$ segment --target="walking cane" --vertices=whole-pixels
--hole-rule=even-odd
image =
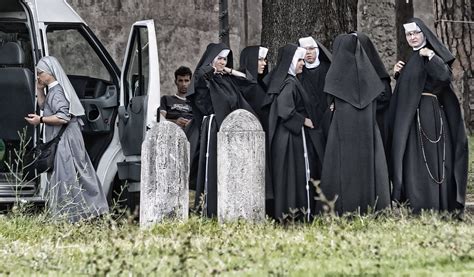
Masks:
[[[306,141],[304,127],[303,125],[302,130],[303,143],[304,151],[305,168],[306,184],[307,199],[308,207],[308,221],[309,223],[311,213],[310,202],[309,184],[310,178],[310,172],[308,154]]]

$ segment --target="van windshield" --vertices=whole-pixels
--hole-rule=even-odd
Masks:
[[[47,37],[49,52],[49,54],[56,57],[60,61],[68,75],[86,76],[110,82],[112,78],[108,70],[101,61],[96,53],[84,36],[79,28],[54,26],[50,25],[47,29]]]

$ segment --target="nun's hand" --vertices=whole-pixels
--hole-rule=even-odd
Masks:
[[[395,65],[393,71],[394,69],[394,75],[396,75],[400,73],[400,72],[403,68],[405,64],[406,63],[402,61],[398,61]]]
[[[41,119],[39,115],[35,114],[28,114],[26,118],[25,116],[25,120],[30,124],[35,126],[39,124],[40,124]]]
[[[428,57],[433,54],[434,54],[434,51],[426,47],[425,47],[421,49],[420,48],[419,55],[422,56]]]
[[[305,118],[304,122],[304,126],[305,126],[311,129],[314,129],[314,126],[311,120],[312,119],[306,118]]]
[[[36,86],[37,90],[43,92],[45,87],[46,87],[45,84],[44,84],[38,80],[37,79]]]
[[[421,49],[420,48],[419,54],[420,56],[424,56],[429,58],[429,60],[431,60],[435,54],[436,53],[432,50],[426,47],[425,47]]]

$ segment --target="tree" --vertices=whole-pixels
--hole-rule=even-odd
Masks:
[[[407,46],[406,38],[405,33],[403,27],[402,27],[404,23],[408,22],[408,20],[412,18],[414,14],[413,2],[409,1],[395,1],[396,13],[396,21],[397,43],[397,60],[406,61],[408,60],[412,52],[411,48]]]
[[[280,0],[263,0],[262,5],[262,44],[271,50],[268,58],[270,63],[274,64],[278,48],[290,42],[296,43],[299,37],[311,35],[327,47],[330,47],[334,39],[338,34],[347,32],[351,30],[355,30],[357,26],[357,0],[302,0],[298,1],[294,0],[290,1]]]
[[[474,102],[474,65],[473,54],[474,26],[473,22],[474,16],[474,1],[470,0],[434,0],[435,19],[436,17],[435,25],[436,31],[438,36],[443,42],[456,56],[456,60],[453,66],[454,84],[463,104],[465,118],[467,125],[472,132],[474,128],[474,110],[471,110],[471,107]]]

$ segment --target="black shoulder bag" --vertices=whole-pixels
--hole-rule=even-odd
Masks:
[[[37,144],[37,146],[31,150],[28,156],[28,160],[32,162],[27,166],[29,172],[36,170],[37,175],[38,174],[51,171],[54,169],[54,163],[56,150],[61,137],[67,127],[68,124],[63,124],[59,132],[56,137],[49,141],[44,143],[40,140]],[[40,135],[42,138],[42,132],[44,128],[43,128]]]

